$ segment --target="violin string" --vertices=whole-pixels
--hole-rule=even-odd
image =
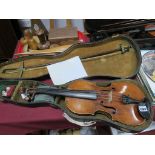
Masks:
[[[120,96],[123,94],[119,93],[112,92],[112,94]],[[100,95],[101,94],[109,94],[109,92],[105,93],[95,93]]]
[[[109,95],[99,95],[96,97],[101,98],[101,97],[106,98],[111,98],[109,97],[114,98],[120,98],[118,99],[123,98],[121,96]]]
[[[112,96],[102,95],[97,97],[109,98],[111,97],[112,98],[122,98],[119,96]]]
[[[97,95],[108,94],[109,94],[110,91],[103,90],[99,91],[97,91],[99,90],[95,91]],[[112,90],[112,94],[113,96],[116,95],[121,96],[121,93],[113,92]],[[31,88],[29,89],[34,89],[32,88]],[[78,91],[78,90],[77,89],[77,91]],[[91,90],[90,89],[90,91],[91,91]]]
[[[94,92],[98,93],[102,93],[100,92],[107,93],[111,92],[114,93],[118,93],[112,90],[111,90],[107,91],[109,90],[104,91],[100,90],[102,91],[98,91],[98,90]],[[119,92],[118,94],[120,94]]]
[[[102,94],[104,95],[99,95],[98,98],[102,98],[107,99],[105,98],[109,99],[111,95],[112,99],[112,100],[117,99],[121,100],[119,99],[121,99],[121,96],[112,95],[106,94]]]
[[[118,96],[122,96],[122,94],[120,95],[114,93],[110,94],[110,93],[105,94],[101,93],[102,94],[97,93],[99,94],[96,94],[100,96],[101,95],[109,95]]]
[[[105,106],[109,106],[107,105],[110,104],[110,102],[108,101],[103,101],[105,102],[101,103],[101,105]],[[115,100],[113,103],[114,106],[114,102],[121,102],[119,100]]]
[[[105,104],[108,103],[106,104],[110,103],[108,100],[103,101],[103,104]],[[115,100],[112,102],[120,102],[120,100]]]
[[[105,96],[110,97],[108,96],[115,97],[122,97],[122,95],[109,94],[98,94],[98,96],[103,96],[103,97]]]
[[[111,102],[107,100],[106,100],[102,102],[100,103],[102,104],[110,104]],[[116,100],[112,101],[113,103],[116,102],[121,102],[121,100]]]
[[[109,101],[109,97],[99,97],[96,99],[108,99]],[[115,100],[116,99],[121,100],[121,98],[118,98],[114,97],[116,98],[111,98],[111,100]]]
[[[109,98],[107,99],[111,98],[107,96],[100,96],[97,98]],[[121,99],[121,97],[111,97],[113,99]]]
[[[113,93],[122,94],[114,91],[96,91],[96,93],[107,93],[111,92]]]
[[[100,95],[100,94],[97,96],[103,96],[104,97],[105,96],[110,97],[110,96],[115,98],[119,98],[120,97],[121,99],[122,96],[120,95],[116,95],[112,94],[113,95],[109,94],[104,94]]]
[[[104,98],[102,99],[101,97],[101,101],[102,101],[108,100],[109,102],[109,98]],[[119,99],[112,99],[112,101],[121,101],[121,99],[117,98]]]
[[[120,100],[122,95],[121,93],[113,92],[112,90],[112,94],[108,94],[110,93],[110,91],[106,91],[102,90],[100,91],[96,91],[96,94],[100,97],[104,97],[104,99],[108,99],[109,99],[109,95],[110,97],[111,95],[113,102],[115,98],[116,99]],[[107,97],[108,98],[106,98],[106,97]]]

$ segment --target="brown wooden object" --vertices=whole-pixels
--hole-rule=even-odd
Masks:
[[[134,104],[126,104],[122,102],[122,96],[124,95],[129,96],[129,97],[140,101],[144,99],[144,94],[138,86],[132,83],[128,82],[112,82],[110,86],[104,87],[97,86],[95,83],[88,81],[82,80],[78,80],[69,84],[68,89],[73,90],[89,90],[96,91],[98,95],[97,99],[95,100],[66,97],[65,102],[66,100],[66,105],[70,111],[79,115],[93,115],[96,113],[103,113],[103,112],[109,116],[113,121],[117,121],[127,125],[134,125],[134,126],[143,124],[144,120],[141,116],[138,111],[138,105],[133,103]]]

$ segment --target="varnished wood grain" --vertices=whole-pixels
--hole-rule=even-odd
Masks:
[[[126,104],[122,102],[121,97],[119,100],[116,94],[120,96],[122,95],[126,95],[134,99],[139,100],[143,100],[145,96],[144,94],[139,87],[135,84],[131,82],[112,82],[111,86],[107,87],[97,87],[95,83],[86,81],[84,80],[78,80],[76,81],[75,81],[69,85],[69,89],[78,90],[97,90],[95,91],[99,92],[102,90],[107,90],[111,91],[111,89],[113,94],[112,96],[112,100],[109,102],[105,102],[104,97],[99,98],[96,100],[79,99],[75,98],[71,98],[67,97],[66,100],[67,105],[68,109],[77,114],[82,115],[93,115],[98,112],[102,112],[106,113],[110,116],[113,121],[117,121],[127,125],[131,125],[135,126],[140,125],[144,122],[144,120],[140,115],[138,111],[138,106],[135,104]],[[101,105],[101,103],[103,99],[103,103]],[[113,112],[116,111],[116,113]]]

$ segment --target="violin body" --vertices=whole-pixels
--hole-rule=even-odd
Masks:
[[[101,87],[96,85],[95,83],[83,80],[77,80],[70,84],[69,83],[68,89],[73,90],[94,90],[100,93],[96,100],[83,99],[66,97],[65,100],[67,108],[74,113],[78,114],[79,115],[94,115],[97,113],[104,113],[108,116],[114,121],[117,121],[127,125],[132,125],[134,126],[143,124],[144,120],[141,116],[138,111],[137,105],[133,103],[134,104],[126,104],[122,102],[121,96],[125,95],[137,100],[142,100],[146,97],[145,96],[143,92],[136,84],[128,82],[112,82],[110,86],[106,87]],[[102,92],[106,92],[106,95],[100,95]]]

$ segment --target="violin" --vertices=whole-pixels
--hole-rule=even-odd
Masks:
[[[79,115],[94,115],[97,113],[103,113],[109,117],[114,121],[120,122],[127,125],[131,125],[135,126],[140,125],[144,123],[145,119],[140,113],[138,109],[138,105],[143,102],[144,104],[145,96],[142,90],[134,83],[133,82],[121,81],[112,82],[110,85],[106,86],[99,86],[94,82],[89,81],[85,80],[77,80],[75,81],[74,81],[69,84],[67,89],[57,88],[38,88],[35,93],[34,96],[37,94],[46,94],[60,96],[64,96],[65,98],[66,107],[72,112]]]

